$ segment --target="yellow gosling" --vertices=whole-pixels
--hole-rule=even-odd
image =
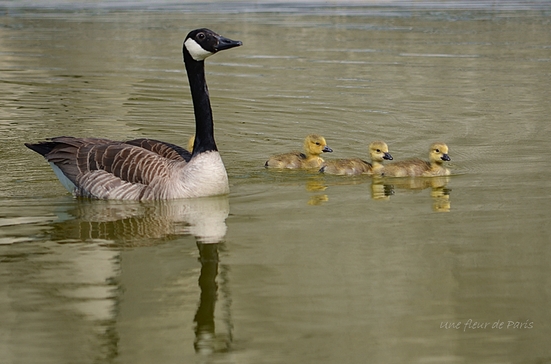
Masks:
[[[193,153],[193,150],[195,138],[195,134],[194,134],[188,139],[187,148],[190,153]]]
[[[445,176],[450,174],[449,170],[443,166],[443,162],[451,160],[448,154],[448,146],[443,143],[434,143],[430,146],[429,155],[429,161],[425,161],[420,159],[414,159],[392,163],[388,164],[384,166],[383,175],[387,177],[394,177],[421,176],[425,177],[440,176]]]
[[[381,175],[384,168],[383,163],[384,160],[392,160],[393,158],[390,154],[387,144],[382,141],[374,141],[369,146],[369,153],[371,160],[371,164],[359,158],[347,159],[342,159],[326,161],[320,171],[324,173],[336,175],[358,175],[362,174],[375,175]]]
[[[309,169],[320,168],[324,161],[320,156],[323,153],[328,152],[332,152],[332,149],[328,147],[325,139],[321,135],[313,134],[306,137],[304,143],[304,153],[298,152],[299,151],[271,156],[264,166],[269,168],[292,169]]]

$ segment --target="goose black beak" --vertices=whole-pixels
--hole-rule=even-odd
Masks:
[[[393,160],[393,157],[389,154],[391,153],[385,152],[387,153],[384,153],[383,159],[388,160]]]
[[[333,152],[333,151],[330,147],[326,146],[322,149],[322,152]]]
[[[443,154],[441,158],[443,161],[451,161],[451,159],[448,154]]]
[[[217,39],[218,41],[214,48],[216,52],[219,51],[229,49],[240,46],[243,44],[241,41],[232,40],[228,38],[218,35]]]

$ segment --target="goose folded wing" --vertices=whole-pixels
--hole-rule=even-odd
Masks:
[[[159,155],[165,158],[177,161],[184,161],[188,162],[191,158],[191,153],[187,150],[177,145],[157,140],[145,138],[141,138],[139,139],[130,140],[125,142],[127,144],[134,145],[146,149]]]
[[[104,139],[86,138],[58,137],[40,144],[50,149],[44,156],[51,163],[55,164],[63,173],[69,179],[79,188],[91,176],[103,176],[103,178],[109,178],[113,181],[118,180],[122,183],[148,185],[156,178],[166,178],[170,173],[170,164],[174,162],[146,149],[121,142],[112,141]]]

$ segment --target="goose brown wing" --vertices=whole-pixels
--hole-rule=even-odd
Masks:
[[[88,138],[56,137],[48,141],[28,146],[33,150],[38,151],[50,162],[55,164],[63,173],[68,178],[79,188],[83,179],[92,174],[97,175],[98,170],[106,173],[101,173],[105,178],[109,175],[124,182],[135,184],[149,185],[156,176],[168,176],[170,161],[156,153],[141,147],[122,142],[112,141],[105,139]]]
[[[144,138],[140,138],[124,142],[127,144],[138,146],[142,148],[146,149],[159,155],[165,158],[178,161],[184,161],[188,162],[191,158],[191,153],[187,150],[177,145],[157,140]]]

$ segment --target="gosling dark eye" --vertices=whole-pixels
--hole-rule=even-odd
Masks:
[[[440,150],[439,149],[435,149],[435,150],[436,153],[440,153]]]
[[[322,144],[318,142],[314,143],[319,146],[320,145]]]
[[[379,149],[377,149],[376,152],[380,153],[382,151]]]

